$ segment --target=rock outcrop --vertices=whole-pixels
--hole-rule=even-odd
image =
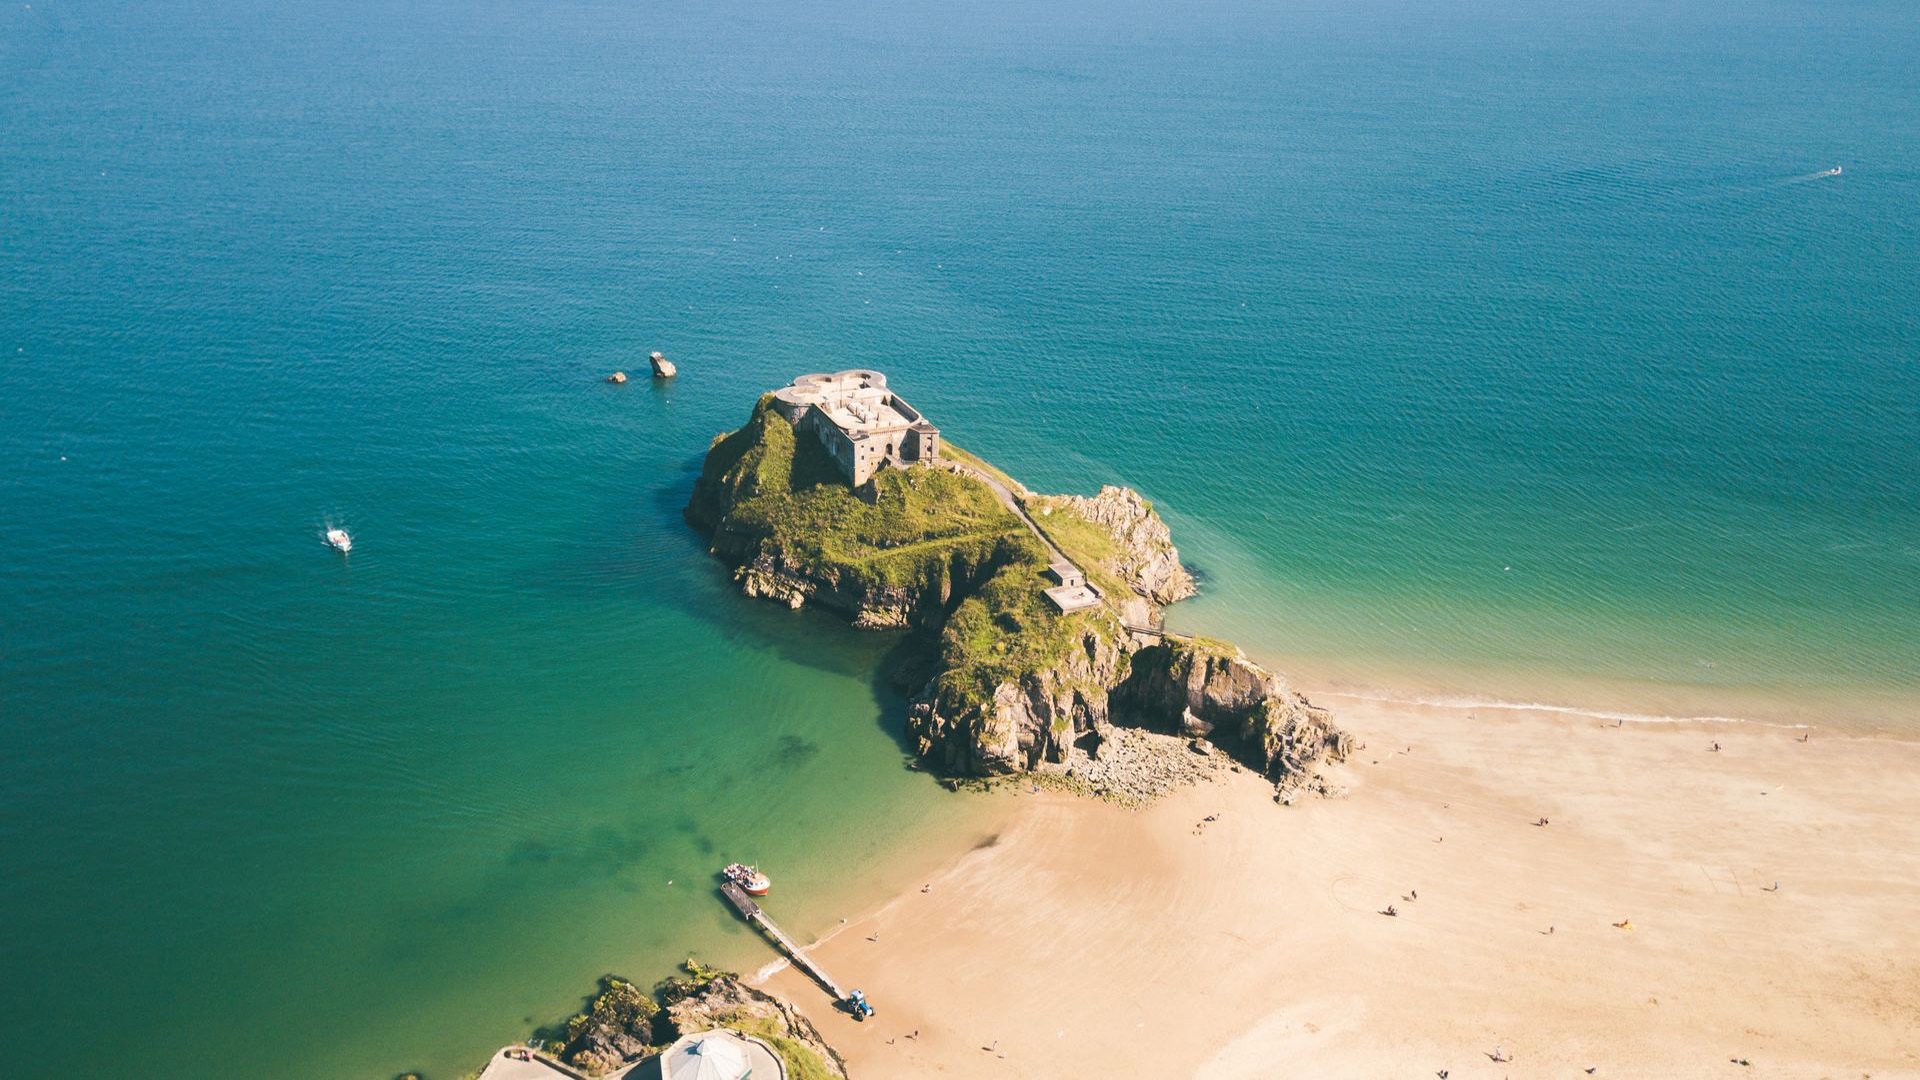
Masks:
[[[1325,788],[1325,780],[1315,775],[1322,762],[1343,762],[1351,747],[1350,737],[1333,725],[1331,715],[1288,686],[1283,679],[1253,663],[1235,646],[1201,639],[1170,638],[1135,652],[1128,677],[1111,695],[1116,718],[1154,729],[1213,741],[1273,778],[1283,791]]]
[[[659,1009],[651,997],[631,983],[608,976],[587,1010],[571,1018],[565,1025],[562,1055],[567,1062],[592,1076],[648,1053],[653,1042],[652,1022]]]
[[[719,974],[691,989],[687,995],[670,1001],[665,1012],[675,1032],[684,1034],[724,1027],[739,1030],[766,1040],[787,1061],[790,1076],[804,1064],[793,1059],[808,1055],[806,1075],[846,1078],[845,1062],[827,1043],[815,1025],[785,1001],[742,983],[734,974]]]
[[[943,558],[929,563],[921,577],[908,585],[865,580],[834,566],[810,567],[756,542],[745,550],[751,557],[736,567],[735,578],[745,596],[775,600],[795,610],[807,604],[841,613],[864,629],[906,629],[936,621],[956,595],[965,595],[993,572],[1003,555],[994,544],[956,544]],[[712,552],[724,558],[730,553],[728,539],[717,532]]]
[[[991,775],[1033,770],[1043,762],[1065,763],[1076,740],[1085,734],[1103,732],[1109,723],[1109,692],[1126,674],[1129,661],[1128,638],[1109,612],[1089,613],[1084,624],[1052,661],[1012,673],[985,686],[969,685],[963,680],[936,677],[908,709],[907,732],[920,756],[953,773]]]
[[[1098,526],[1112,538],[1117,550],[1102,560],[1108,571],[1153,603],[1163,607],[1195,595],[1194,579],[1180,560],[1167,526],[1154,510],[1151,503],[1133,489],[1105,484],[1096,496],[1040,496],[1030,501],[1029,509],[1037,513],[1068,512]]]

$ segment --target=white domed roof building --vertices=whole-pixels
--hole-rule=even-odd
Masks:
[[[723,1028],[683,1036],[656,1060],[661,1080],[785,1080],[786,1074],[783,1063],[770,1047],[756,1039]]]

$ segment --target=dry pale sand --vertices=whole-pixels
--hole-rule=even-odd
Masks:
[[[1617,1077],[1920,1077],[1920,743],[1842,738],[1746,724],[1624,724],[1594,718],[1326,700],[1366,745],[1350,769],[1351,796],[1280,808],[1263,782],[1245,773],[1135,812],[1055,794],[1026,796],[995,843],[960,855],[938,876],[856,920],[816,950],[829,969],[867,990],[881,1012],[865,1025],[835,1013],[821,992],[789,968],[767,982],[815,1018],[860,1080],[924,1077],[1436,1077]]]

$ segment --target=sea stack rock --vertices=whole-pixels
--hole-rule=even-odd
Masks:
[[[655,351],[650,354],[650,361],[654,378],[673,378],[677,373],[677,367],[659,351]]]
[[[607,377],[606,381],[615,384],[624,384],[628,377],[624,371],[616,371]]]

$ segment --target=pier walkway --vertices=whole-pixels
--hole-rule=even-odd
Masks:
[[[845,999],[847,995],[838,984],[770,919],[753,899],[736,883],[728,881],[721,885],[721,892],[749,922],[757,926],[776,942],[792,961],[830,993],[836,1002]]]

